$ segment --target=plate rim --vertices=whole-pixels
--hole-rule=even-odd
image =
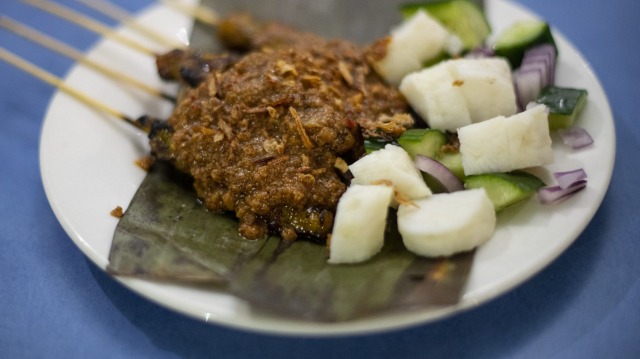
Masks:
[[[560,32],[553,27],[554,36],[560,39],[579,59],[583,68],[594,82],[604,102],[600,104],[604,109],[612,135],[611,152],[605,161],[609,166],[606,170],[605,186],[597,191],[596,205],[589,208],[586,222],[573,229],[574,236],[572,240],[561,242],[561,246],[556,247],[554,254],[539,262],[519,278],[515,279],[516,283],[510,282],[476,297],[462,300],[459,304],[435,310],[421,311],[424,313],[403,313],[409,318],[397,319],[403,317],[395,314],[390,319],[385,315],[375,316],[374,320],[368,319],[326,324],[314,322],[294,321],[281,317],[261,319],[261,313],[251,313],[250,309],[240,307],[241,311],[249,310],[249,319],[241,322],[234,321],[232,317],[227,318],[193,308],[189,309],[183,307],[175,300],[167,298],[156,298],[154,286],[163,284],[152,283],[130,278],[112,277],[129,289],[162,306],[189,316],[219,325],[236,329],[273,334],[299,336],[333,336],[367,334],[404,328],[429,323],[476,307],[500,296],[521,285],[541,271],[560,256],[581,234],[591,221],[602,204],[611,180],[615,163],[616,142],[614,118],[609,101],[598,77],[589,63],[572,43]],[[71,222],[65,217],[60,202],[56,201],[48,174],[46,147],[48,123],[53,108],[60,105],[62,93],[56,91],[48,106],[42,127],[39,150],[41,178],[47,199],[58,221],[62,226],[65,232],[86,256],[101,269],[105,270],[106,262],[99,252],[85,241]],[[520,4],[507,0],[489,0],[487,6],[513,6],[529,16],[538,17],[535,13]],[[157,4],[151,6],[141,13],[140,18],[148,15],[163,5]],[[259,325],[250,325],[257,320],[280,321],[280,326],[271,326],[267,321]],[[76,64],[66,77],[65,81],[75,73],[80,65]],[[93,51],[103,43],[103,39],[87,52]]]

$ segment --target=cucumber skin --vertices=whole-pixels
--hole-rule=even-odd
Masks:
[[[394,142],[392,141],[374,138],[369,138],[371,139],[365,139],[364,142],[365,154],[369,154],[375,151],[382,149],[388,144],[392,144]]]
[[[515,43],[511,42],[506,44],[501,42],[501,38],[513,36],[510,32],[521,31],[518,27],[525,23],[522,21],[513,24],[512,26],[504,30],[498,37],[493,47],[496,56],[504,57],[508,60],[513,69],[520,67],[526,50],[535,46],[547,43],[553,45],[556,51],[556,57],[558,53],[558,49],[549,25],[545,22],[539,22],[542,27],[539,34],[533,36],[529,34],[523,35],[521,41]]]
[[[446,144],[448,140],[446,135],[442,131],[433,129],[411,129],[406,131],[397,140],[398,144],[414,159],[417,154],[420,154],[435,159],[439,153],[442,146]]]
[[[491,26],[484,12],[478,5],[471,1],[467,0],[441,0],[437,1],[420,2],[403,4],[400,8],[401,15],[406,18],[412,15],[420,9],[424,10],[439,21],[450,31],[460,37],[463,42],[465,50],[469,50],[482,45],[491,32]],[[451,14],[453,10],[462,10],[473,16],[472,21],[468,21],[460,22],[460,18],[459,14]],[[459,33],[462,31],[466,33]]]
[[[435,159],[449,169],[463,184],[466,179],[462,165],[461,156],[460,152],[447,152],[436,155]],[[427,186],[431,189],[433,193],[444,193],[448,192],[444,186],[434,178],[430,175],[426,173],[422,173],[424,179],[427,184]]]
[[[520,171],[516,171],[508,173],[497,173],[473,175],[467,176],[464,184],[465,189],[484,188],[487,193],[497,212],[523,201],[534,195],[539,188],[545,186],[544,182],[534,175]]]
[[[460,152],[448,152],[440,154],[436,159],[444,165],[460,180],[464,182],[466,178],[464,172],[462,164],[462,158]]]
[[[541,92],[536,101],[538,103],[543,104],[549,108],[549,127],[551,131],[571,127],[587,101],[588,92],[584,89],[566,88],[551,86],[546,88]]]

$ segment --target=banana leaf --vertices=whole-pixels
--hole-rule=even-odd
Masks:
[[[224,290],[248,302],[256,308],[297,319],[326,322],[343,321],[386,312],[441,307],[457,304],[466,283],[474,254],[470,252],[444,259],[428,259],[415,256],[406,250],[396,229],[394,211],[390,212],[384,246],[381,252],[369,261],[355,265],[331,265],[327,263],[327,251],[324,245],[307,241],[283,242],[278,236],[257,240],[248,240],[239,236],[235,217],[208,212],[197,199],[190,178],[177,172],[169,165],[157,162],[141,185],[115,230],[107,270],[114,275],[140,277],[155,280],[199,284],[215,284],[217,290]],[[338,2],[331,6],[340,7],[323,14],[333,21],[329,28],[321,15],[304,17],[305,30],[317,31],[328,37],[341,36],[362,43],[370,42],[372,34],[385,32],[399,17],[385,16],[386,24],[374,20],[369,28],[352,27],[351,15],[338,19],[337,14],[352,14],[350,7],[362,8],[358,3]],[[281,12],[268,2],[205,0],[203,4],[212,6],[222,13],[246,9],[270,19],[287,21],[296,18]],[[200,49],[219,50],[211,37],[211,28],[196,23],[192,37],[192,47]],[[372,8],[396,9],[397,3],[380,0]]]
[[[225,290],[261,309],[294,318],[316,321],[342,321],[388,311],[445,306],[456,304],[464,287],[473,258],[472,252],[445,259],[428,259],[415,256],[406,250],[396,229],[394,212],[390,213],[383,250],[369,261],[354,265],[332,265],[327,263],[327,252],[324,245],[308,241],[286,242],[277,237],[255,240],[244,239],[238,233],[236,220],[229,216],[208,212],[197,200],[188,177],[181,175],[164,163],[157,163],[143,182],[116,228],[111,249],[108,271],[115,275],[136,276],[153,279],[218,283]]]

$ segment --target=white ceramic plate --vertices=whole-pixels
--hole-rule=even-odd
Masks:
[[[255,310],[242,301],[226,293],[201,290],[126,278],[117,279],[134,291],[160,304],[191,316],[219,324],[257,331],[298,335],[330,335],[374,332],[427,322],[475,306],[510,290],[535,274],[557,257],[579,236],[598,208],[608,187],[613,167],[615,148],[614,124],[607,99],[595,75],[582,57],[561,35],[556,33],[560,54],[556,83],[562,86],[585,88],[589,91],[589,101],[579,121],[594,136],[595,144],[588,149],[577,151],[568,150],[558,138],[554,138],[555,164],[547,167],[548,172],[584,168],[589,176],[587,188],[571,199],[555,206],[542,206],[534,199],[499,216],[498,229],[493,238],[478,251],[467,287],[459,305],[438,310],[375,316],[359,320],[331,324],[296,321],[268,315]],[[101,268],[106,267],[112,237],[117,221],[108,213],[118,205],[126,207],[145,175],[133,162],[147,154],[146,136],[111,118],[88,108],[62,93],[56,93],[46,116],[41,137],[41,173],[47,195],[55,214],[70,237],[87,256]],[[66,79],[67,83],[134,117],[146,113],[162,117],[169,114],[171,105],[95,74],[82,66],[76,66]],[[90,56],[118,68],[154,86],[167,87],[157,79],[152,59],[106,40],[101,42],[90,52]],[[138,20],[170,36],[189,30],[189,19],[160,5],[149,9]],[[487,1],[487,11],[495,33],[516,20],[535,16],[525,9],[504,0]],[[127,36],[143,39],[123,29]]]

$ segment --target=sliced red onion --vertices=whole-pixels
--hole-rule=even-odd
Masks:
[[[564,143],[573,149],[579,149],[593,144],[593,139],[588,132],[584,129],[579,127],[574,126],[572,127],[558,130],[557,132],[561,137]]]
[[[539,199],[542,204],[555,204],[565,200],[586,187],[587,181],[585,180],[580,180],[575,182],[568,187],[563,189],[559,186],[547,187],[541,188],[537,193]]]
[[[556,50],[554,46],[550,44],[542,44],[531,48],[526,51],[524,57],[523,61],[531,61],[535,58],[543,57],[549,68],[549,85],[553,85],[555,82],[555,73],[557,54]]]
[[[586,172],[581,168],[579,169],[562,172],[556,172],[552,174],[558,183],[559,187],[563,189],[567,189],[575,183],[584,180],[586,180],[587,176]]]
[[[522,64],[518,71],[519,72],[532,71],[539,70],[541,79],[540,84],[540,91],[544,88],[549,85],[549,66],[545,62],[541,61],[536,61],[524,62],[524,60]]]
[[[513,78],[517,101],[520,108],[524,109],[528,103],[536,100],[542,88],[542,82],[543,82],[541,70],[536,68],[530,68],[523,71],[517,70],[513,73]]]
[[[532,67],[536,67],[541,69],[542,75],[542,80],[543,78],[542,88],[545,88],[553,83],[553,75],[552,77],[553,66],[547,56],[539,55],[532,55],[534,56],[525,57],[519,70],[526,69]]]
[[[552,173],[558,184],[557,186],[547,187],[538,190],[538,196],[542,204],[553,204],[558,203],[564,200],[586,187],[587,181],[587,174],[582,168],[574,170]]]
[[[533,54],[535,55],[524,56],[522,64],[520,68],[531,66],[542,66],[544,69],[545,79],[545,86],[553,85],[554,80],[554,76],[553,71],[555,70],[554,61],[549,55],[541,54]]]
[[[524,56],[520,67],[513,72],[513,80],[519,109],[524,110],[526,105],[530,102],[536,100],[542,90],[546,87],[554,84],[555,79],[556,53],[555,49],[552,45],[546,44],[542,44],[527,50]]]
[[[429,157],[421,155],[416,155],[415,163],[420,170],[435,178],[448,192],[453,192],[465,189],[462,183],[445,165]]]

